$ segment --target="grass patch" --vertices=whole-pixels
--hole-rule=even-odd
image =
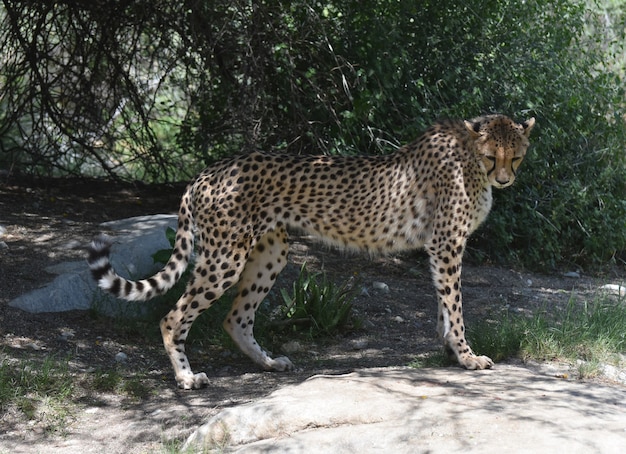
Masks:
[[[304,331],[312,338],[328,336],[335,334],[343,330],[360,327],[362,321],[354,316],[352,303],[360,291],[360,286],[352,280],[347,280],[342,285],[337,285],[328,279],[325,273],[309,273],[305,262],[301,268],[298,279],[293,283],[292,294],[281,288],[282,304],[278,309],[278,319],[270,323],[275,326],[289,327],[292,332]]]
[[[70,413],[68,401],[73,392],[75,387],[73,378],[69,370],[68,358],[59,358],[55,356],[46,357],[40,361],[36,360],[10,360],[5,358],[3,353],[0,363],[0,411],[5,412],[12,408],[19,411],[29,420],[43,423],[47,431],[53,432],[61,430],[67,417]]]
[[[137,376],[130,374],[126,374],[118,367],[102,368],[97,370],[92,374],[88,383],[84,384],[86,389],[98,393],[112,393],[120,395],[124,395],[134,401],[141,401],[149,397],[152,392],[152,387],[146,384],[146,378],[142,373]]]
[[[113,393],[127,396],[132,399],[139,401],[147,397],[150,390],[140,378],[126,376],[117,368],[99,369],[82,377],[73,374],[70,369],[70,357],[48,356],[44,358],[33,357],[11,358],[4,351],[0,351],[0,414],[9,413],[20,415],[18,419],[29,421],[41,427],[47,432],[63,433],[68,419],[72,417],[79,402],[93,393]]]
[[[109,393],[118,392],[123,385],[124,379],[123,375],[115,368],[111,368],[109,369],[98,369],[93,373],[90,387],[93,391]]]
[[[407,366],[414,368],[418,368],[441,367],[452,366],[457,363],[451,359],[449,355],[447,355],[443,349],[439,350],[422,354],[417,357],[411,362]]]
[[[562,310],[542,310],[530,317],[519,315],[507,314],[495,320],[478,323],[468,332],[468,340],[476,352],[490,356],[495,362],[512,357],[518,357],[524,360],[549,361],[554,360],[572,362],[583,361],[585,365],[580,375],[588,376],[593,373],[594,364],[619,362],[619,355],[626,352],[626,306],[623,301],[614,301],[604,297],[600,297],[591,302],[577,302],[572,297]]]

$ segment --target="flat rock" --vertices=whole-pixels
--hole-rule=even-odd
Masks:
[[[20,296],[11,301],[8,305],[30,312],[57,312],[73,310],[85,310],[97,306],[98,311],[110,315],[114,315],[122,311],[125,316],[133,316],[133,311],[129,312],[129,305],[113,298],[100,291],[91,277],[86,261],[62,263],[48,268],[47,271],[58,276],[43,287]],[[149,275],[161,268],[163,264],[154,264],[151,255],[161,249],[170,248],[164,232],[169,227],[176,228],[177,220],[176,215],[154,215],[137,217],[116,221],[112,221],[101,224],[104,230],[114,231],[114,243],[111,250],[111,262],[117,271],[125,277],[138,278]],[[136,314],[140,315],[142,311],[142,303],[133,303],[132,307]]]
[[[388,453],[516,452],[618,453],[626,446],[626,387],[586,383],[543,374],[523,367],[499,364],[495,369],[483,371],[466,371],[456,368],[424,369],[370,369],[339,376],[315,376],[300,384],[285,387],[258,401],[222,410],[190,436],[182,450],[254,453]]]

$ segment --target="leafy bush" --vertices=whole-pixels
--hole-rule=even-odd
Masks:
[[[621,77],[623,62],[619,61],[624,31],[621,11],[610,12],[616,22],[610,28],[599,20],[607,16],[589,8],[587,2],[534,0],[521,3],[482,1],[462,4],[447,2],[406,2],[368,0],[302,6],[296,3],[260,7],[266,21],[245,30],[253,49],[245,49],[265,59],[262,68],[242,65],[248,71],[235,92],[218,83],[205,93],[211,102],[198,104],[203,115],[226,120],[232,125],[258,121],[254,140],[246,140],[258,146],[328,153],[389,152],[398,144],[411,140],[438,117],[470,117],[486,112],[504,112],[520,120],[535,116],[539,125],[532,134],[532,145],[515,188],[496,192],[494,211],[471,245],[492,260],[547,270],[559,266],[593,266],[611,261],[626,250],[626,206],[624,92]],[[255,102],[244,110],[250,119],[235,118],[242,91]],[[245,58],[235,47],[230,54],[232,59]],[[223,152],[235,153],[242,142],[227,140],[236,147]],[[211,123],[198,118],[198,131]],[[257,36],[271,36],[274,41],[258,42]],[[230,129],[230,138],[245,136]],[[215,103],[215,93],[228,97]]]
[[[294,331],[304,328],[312,337],[333,334],[343,329],[359,324],[359,320],[354,317],[352,303],[358,292],[358,286],[350,280],[339,286],[328,280],[325,273],[311,273],[307,270],[306,263],[302,265],[298,279],[293,284],[293,291],[291,295],[285,290],[281,289],[283,304],[279,309],[279,318],[287,322],[274,324],[278,325],[291,326]]]
[[[532,145],[516,185],[512,190],[497,192],[495,210],[479,236],[492,257],[500,257],[533,267],[550,268],[563,264],[589,266],[607,262],[626,248],[626,180],[623,176],[626,165],[624,151],[626,129],[623,116],[624,93],[620,76],[610,70],[611,59],[604,50],[605,29],[582,2],[526,2],[523,10],[531,8],[531,14],[540,17],[543,9],[543,22],[528,23],[523,32],[517,27],[510,38],[517,49],[529,49],[508,72],[505,65],[495,65],[488,71],[500,80],[507,81],[506,72],[510,73],[504,94],[513,93],[509,98],[515,110],[527,109],[537,117],[538,125],[531,139]],[[585,25],[596,24],[596,35],[585,34]],[[562,17],[571,24],[568,30],[558,24]]]
[[[521,120],[534,115],[537,120],[529,153],[516,187],[497,193],[493,214],[472,244],[492,260],[505,260],[532,267],[591,266],[612,260],[626,250],[625,126],[624,117],[624,7],[614,1],[574,0],[503,2],[484,0],[463,3],[448,1],[401,2],[396,0],[188,2],[154,1],[129,6],[112,2],[6,2],[0,13],[3,65],[0,75],[0,146],[0,166],[37,174],[103,174],[118,178],[157,181],[183,178],[220,157],[256,148],[284,150],[299,153],[386,153],[417,135],[439,117],[471,117],[496,110]]]

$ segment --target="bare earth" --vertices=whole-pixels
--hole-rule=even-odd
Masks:
[[[200,423],[224,408],[263,397],[286,384],[299,383],[312,375],[347,373],[359,368],[405,366],[417,357],[440,349],[435,333],[436,301],[425,256],[422,252],[376,259],[338,253],[294,234],[290,258],[294,264],[284,272],[275,288],[289,288],[304,260],[311,269],[323,269],[339,281],[358,275],[368,292],[356,299],[356,309],[365,322],[362,328],[323,342],[302,341],[288,354],[298,369],[291,373],[271,373],[259,371],[247,358],[229,348],[207,343],[190,349],[190,360],[196,372],[205,371],[213,383],[208,388],[193,392],[177,390],[168,361],[159,340],[156,324],[151,333],[128,329],[117,321],[87,312],[32,314],[8,307],[9,300],[47,283],[54,277],[44,270],[52,264],[83,259],[83,247],[99,229],[99,222],[140,215],[175,212],[183,186],[129,187],[82,181],[53,182],[45,186],[0,184],[0,224],[5,230],[0,242],[0,361],[39,359],[49,356],[68,357],[77,383],[87,383],[96,370],[118,369],[125,377],[136,378],[144,392],[95,393],[87,389],[73,393],[61,425],[45,416],[45,408],[32,420],[14,407],[0,413],[0,453],[67,452],[141,453],[162,450],[186,438]],[[572,295],[593,295],[602,284],[623,282],[619,274],[600,279],[588,276],[541,275],[489,265],[465,264],[463,272],[464,310],[470,331],[474,321],[487,319],[503,311],[530,312],[544,307],[552,311],[564,306]],[[115,357],[121,351],[129,357],[125,363],[117,363]],[[376,282],[386,284],[388,291],[381,290]]]

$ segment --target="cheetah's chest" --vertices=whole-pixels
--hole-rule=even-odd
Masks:
[[[492,195],[491,186],[487,186],[478,194],[474,203],[474,211],[471,217],[469,227],[469,233],[471,233],[477,229],[487,217],[491,209],[492,205]]]

